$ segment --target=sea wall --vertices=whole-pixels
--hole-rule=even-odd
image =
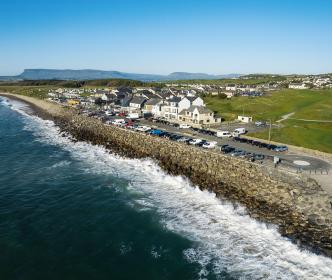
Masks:
[[[246,206],[250,215],[260,220],[278,225],[280,233],[303,245],[332,257],[332,197],[322,190],[320,186],[313,180],[306,181],[300,181],[283,173],[273,172],[260,165],[229,157],[217,152],[203,150],[198,148],[141,133],[119,128],[114,126],[106,126],[98,120],[77,114],[74,110],[61,108],[60,106],[43,101],[34,102],[34,99],[24,99],[39,109],[39,114],[52,118],[63,131],[71,134],[76,139],[80,141],[87,141],[97,145],[103,145],[113,152],[123,156],[134,158],[152,158],[165,170],[171,174],[185,176],[202,189],[213,191],[219,198],[226,198]]]

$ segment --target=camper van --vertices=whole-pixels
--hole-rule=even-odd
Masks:
[[[228,131],[217,131],[216,136],[222,138],[228,138],[232,137],[231,133]]]

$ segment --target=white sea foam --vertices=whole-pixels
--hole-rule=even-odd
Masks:
[[[62,160],[64,161],[61,161],[52,165],[50,168],[59,168],[67,166],[71,164],[71,162],[66,160]]]
[[[202,191],[191,185],[189,181],[182,177],[168,175],[150,160],[125,159],[108,153],[104,148],[81,142],[73,143],[69,139],[60,136],[58,128],[51,121],[45,121],[33,116],[27,116],[26,129],[31,130],[39,140],[53,145],[57,145],[70,152],[72,157],[85,163],[87,167],[87,172],[115,175],[130,181],[128,189],[133,192],[141,194],[138,203],[146,202],[144,206],[155,208],[162,218],[162,223],[166,229],[186,237],[194,243],[195,247],[184,251],[184,257],[191,262],[198,263],[203,267],[198,277],[204,279],[212,268],[213,272],[218,274],[225,270],[237,279],[332,279],[332,260],[300,249],[278,233],[275,227],[258,222],[247,215],[244,208],[240,207],[234,208],[232,204],[217,199],[213,193]]]

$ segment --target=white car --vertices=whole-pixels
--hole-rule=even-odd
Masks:
[[[189,144],[194,145],[196,145],[202,142],[202,140],[200,139],[194,139],[190,141],[189,140]]]
[[[187,129],[192,127],[191,126],[187,124],[181,124],[180,123],[179,128]]]
[[[151,130],[151,127],[145,126],[138,126],[136,129],[136,130],[144,132]]]
[[[112,124],[118,126],[126,124],[127,123],[123,120],[115,120],[111,122]]]
[[[208,149],[212,149],[216,147],[217,143],[216,141],[210,141],[212,142],[207,142],[202,145],[202,147]]]

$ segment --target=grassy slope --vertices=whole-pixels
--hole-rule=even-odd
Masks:
[[[252,115],[255,120],[264,120],[271,119],[275,121],[281,118],[281,116],[292,112],[296,113],[290,118],[326,120],[332,120],[332,90],[283,90],[273,93],[269,96],[255,98],[245,97],[237,97],[230,100],[223,100],[216,97],[207,97],[205,100],[209,108],[220,113],[225,119],[230,120],[234,119],[238,115],[243,113],[243,108],[245,115]],[[289,119],[282,122],[283,128],[274,128],[272,132],[272,140],[295,145],[319,150],[332,153],[332,123],[313,123]],[[268,139],[268,131],[250,134],[259,138]]]
[[[50,89],[56,89],[60,87],[48,86],[0,86],[0,91],[13,93],[15,94],[19,94],[23,95],[37,98],[44,99],[48,97],[47,94]]]

